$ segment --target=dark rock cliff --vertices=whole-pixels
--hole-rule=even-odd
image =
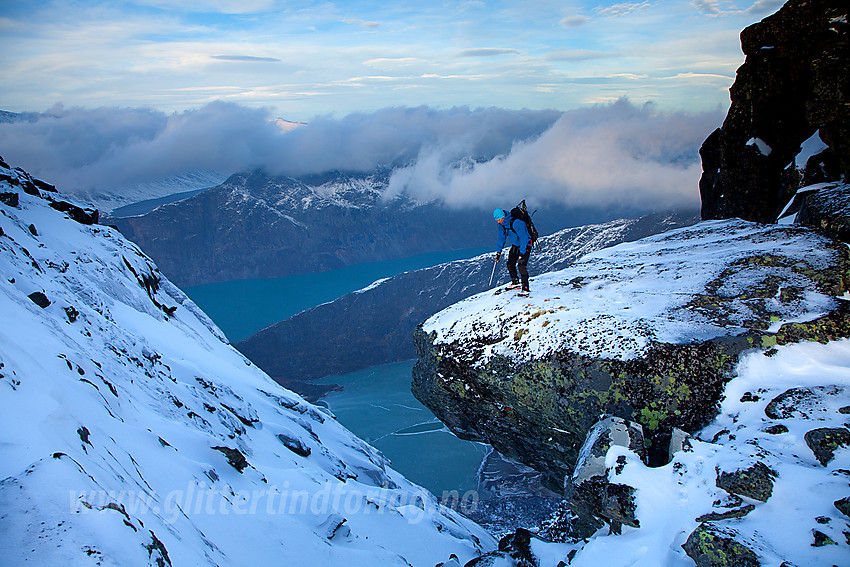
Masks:
[[[703,219],[741,218],[758,222],[774,222],[782,208],[800,185],[800,174],[795,165],[802,143],[817,133],[830,149],[811,163],[808,182],[835,180],[842,174],[846,177],[850,174],[850,25],[847,20],[848,6],[844,0],[790,0],[778,12],[747,28],[741,34],[741,45],[746,58],[731,89],[731,106],[723,125],[706,139],[700,151],[703,163],[703,175],[700,181]]]
[[[430,268],[403,273],[363,290],[348,294],[332,302],[315,307],[269,327],[237,344],[237,348],[265,371],[291,388],[303,391],[295,381],[354,371],[369,366],[413,358],[416,354],[410,337],[418,324],[441,309],[488,288],[494,257],[488,254],[474,259],[456,261]],[[654,213],[639,218],[569,229],[542,238],[538,247],[532,254],[529,269],[532,276],[564,268],[583,255],[602,248],[698,222],[697,212]],[[492,287],[508,282],[504,263],[498,265]],[[495,241],[495,231],[491,225],[485,233]]]

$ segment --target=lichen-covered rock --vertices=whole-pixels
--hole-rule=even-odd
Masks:
[[[709,523],[704,523],[694,530],[682,546],[686,552],[694,561],[698,567],[759,567],[760,563],[755,553],[747,547],[735,539],[735,534],[732,530],[721,528]]]
[[[850,335],[850,309],[834,297],[844,292],[850,265],[845,246],[805,228],[758,225],[737,220],[707,222],[588,255],[566,269],[533,278],[531,299],[485,291],[432,316],[414,335],[419,360],[413,370],[412,392],[461,438],[490,443],[499,452],[544,473],[553,488],[571,473],[585,437],[600,415],[613,415],[643,425],[651,464],[667,462],[672,427],[690,433],[706,425],[716,415],[719,399],[741,353],[752,348],[767,348],[804,340],[825,342]]]
[[[748,497],[765,503],[772,494],[776,472],[759,462],[748,468],[730,472],[719,471],[716,483],[718,487],[723,489],[732,494]]]
[[[807,432],[804,437],[807,444],[810,448],[819,462],[825,466],[833,459],[835,451],[842,447],[850,445],[850,431],[846,428],[819,428]]]
[[[746,57],[730,90],[731,106],[723,125],[706,139],[700,151],[703,163],[703,173],[700,183],[703,219],[737,217],[760,222],[774,222],[781,209],[798,188],[799,177],[793,165],[801,150],[801,144],[818,132],[838,161],[845,176],[850,175],[850,68],[850,25],[847,20],[847,8],[844,0],[789,0],[778,12],[747,28],[741,34],[742,49]]]

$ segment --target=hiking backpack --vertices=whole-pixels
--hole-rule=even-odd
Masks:
[[[510,211],[511,220],[510,228],[516,235],[516,232],[513,228],[513,221],[517,219],[521,220],[526,224],[532,247],[536,244],[539,237],[539,234],[533,223],[531,216],[527,210],[525,199]]]

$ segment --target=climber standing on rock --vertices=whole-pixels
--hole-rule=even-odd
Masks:
[[[500,262],[501,252],[506,242],[510,242],[511,246],[508,253],[507,268],[511,278],[511,283],[506,289],[519,289],[518,295],[529,296],[529,277],[527,266],[533,244],[532,236],[529,231],[527,222],[518,217],[508,213],[498,208],[493,211],[494,219],[498,225],[498,235],[495,262]],[[517,266],[519,270],[519,278],[517,272]]]

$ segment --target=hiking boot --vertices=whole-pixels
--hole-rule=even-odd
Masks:
[[[520,289],[521,285],[519,282],[515,282],[515,283],[508,284],[505,289],[508,290]]]
[[[530,290],[526,289],[521,289],[517,294],[518,296],[523,297],[530,297]]]

